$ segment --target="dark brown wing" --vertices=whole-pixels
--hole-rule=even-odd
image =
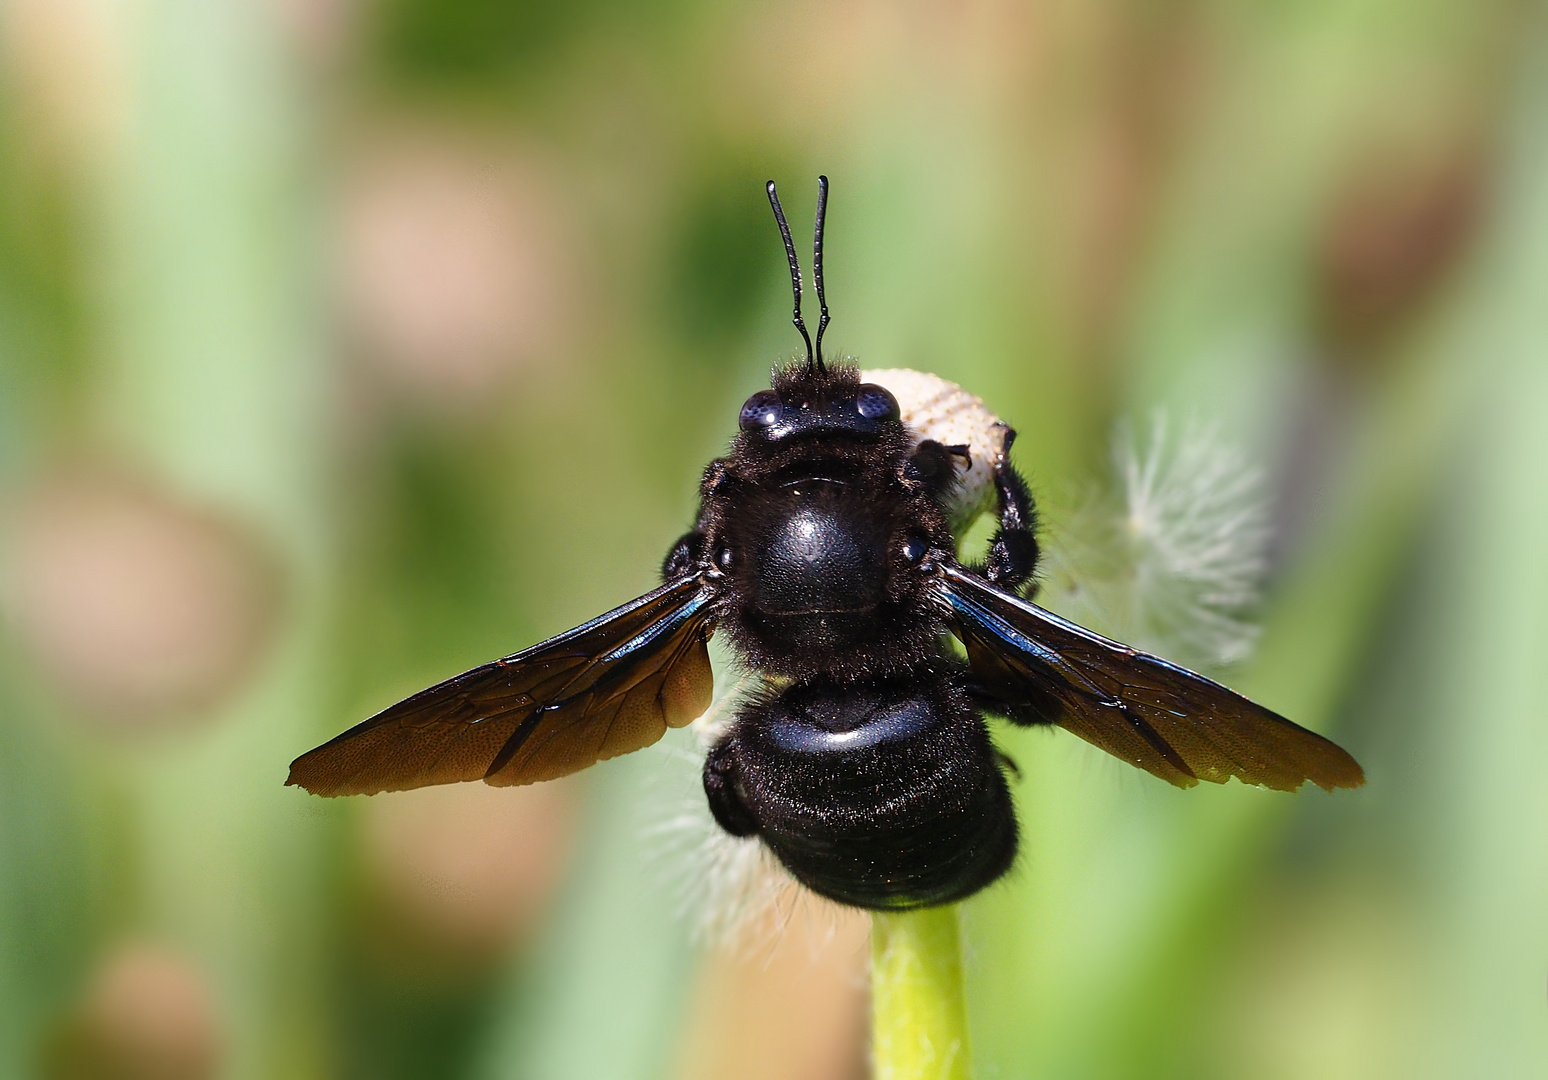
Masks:
[[[1365,781],[1361,768],[1342,748],[1198,674],[1096,634],[999,589],[957,566],[944,569],[943,590],[954,613],[953,630],[966,646],[973,674],[988,694],[1024,716],[1030,713],[1055,722],[1104,750],[1183,788],[1201,779],[1223,784],[1229,777],[1282,790],[1295,790],[1307,779],[1326,789],[1361,786]]]
[[[714,590],[696,573],[678,578],[590,622],[526,650],[463,673],[396,704],[293,761],[287,783],[321,795],[365,794],[480,779],[495,785],[520,785],[562,776],[656,742],[669,727],[688,724],[709,706],[713,679],[705,645]]]

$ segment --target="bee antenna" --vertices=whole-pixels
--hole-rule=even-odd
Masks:
[[[789,264],[794,302],[792,322],[806,343],[808,371],[815,370],[818,366],[811,340],[801,314],[802,282],[798,260],[788,224],[777,195],[775,182],[771,179],[766,183],[766,191],[782,236]]]
[[[829,322],[829,314],[825,299],[823,269],[823,244],[826,208],[829,186],[828,178],[821,174],[818,179],[818,192],[814,238],[814,278],[821,312],[819,326],[816,336],[815,357],[818,372],[825,372],[822,350],[823,335]]]

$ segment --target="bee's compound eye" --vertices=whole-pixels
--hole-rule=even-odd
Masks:
[[[903,553],[905,558],[910,565],[916,565],[923,560],[929,549],[928,540],[924,537],[916,535],[909,538],[903,546]]]
[[[721,546],[718,550],[715,557],[715,563],[720,570],[724,572],[729,572],[732,568],[734,561],[732,550],[727,546]]]
[[[784,410],[783,404],[777,393],[772,390],[764,390],[753,395],[744,403],[739,416],[739,425],[742,431],[752,431],[771,428],[781,420]]]
[[[900,415],[899,406],[894,396],[887,390],[879,385],[869,383],[860,385],[856,400],[856,408],[861,416],[874,421],[897,420]]]

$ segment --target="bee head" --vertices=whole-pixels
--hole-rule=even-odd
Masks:
[[[823,360],[822,338],[830,319],[824,293],[823,250],[826,205],[829,183],[826,176],[819,176],[814,236],[813,273],[821,315],[814,346],[801,314],[802,277],[791,234],[772,179],[765,186],[785,248],[791,276],[793,299],[793,323],[806,345],[806,359],[774,373],[771,389],[754,394],[743,406],[738,419],[743,441],[766,446],[809,435],[844,435],[875,438],[887,432],[900,430],[900,408],[894,396],[882,386],[860,382],[857,369],[842,363],[830,369]]]
[[[900,426],[900,410],[896,398],[883,386],[860,382],[857,369],[847,364],[819,368],[798,363],[775,373],[772,388],[753,394],[743,405],[739,415],[739,427],[745,439],[761,443],[775,443],[811,435],[847,435],[871,439]]]

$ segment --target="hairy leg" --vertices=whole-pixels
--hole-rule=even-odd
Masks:
[[[1006,425],[1002,447],[993,465],[999,517],[999,526],[990,545],[989,553],[980,571],[986,579],[1010,591],[1018,591],[1034,574],[1040,554],[1036,536],[1036,512],[1034,502],[1025,481],[1010,463],[1009,452],[1015,437],[1015,431]]]

